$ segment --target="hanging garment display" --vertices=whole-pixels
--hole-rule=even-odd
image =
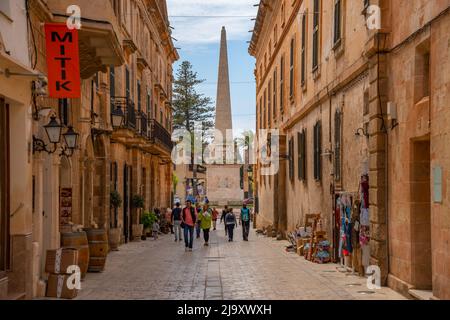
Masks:
[[[361,211],[360,217],[360,221],[361,225],[366,226],[370,226],[370,222],[369,209],[367,208],[362,208]]]
[[[366,269],[370,264],[370,247],[369,245],[365,245],[361,247],[362,255],[362,264]]]
[[[361,204],[359,200],[355,200],[352,209],[352,214],[351,221],[353,225],[352,232],[352,245],[354,249],[356,249],[360,247],[359,239],[360,227],[360,206]]]
[[[370,230],[369,226],[365,226],[361,225],[360,230],[360,232],[359,237],[361,246],[364,246],[369,244],[370,240]]]
[[[347,256],[351,255],[353,251],[352,242],[352,231],[353,227],[352,223],[348,220],[347,219],[345,226],[345,236],[344,241],[345,239],[344,245],[345,243],[345,248],[344,255]]]
[[[368,178],[370,178],[366,175],[363,175],[361,178],[360,189],[361,195],[360,200],[361,198],[361,208],[365,208],[365,209],[369,208],[369,183]]]

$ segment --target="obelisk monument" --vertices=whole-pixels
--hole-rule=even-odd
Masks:
[[[207,166],[207,195],[212,204],[221,206],[224,205],[239,205],[243,202],[244,194],[240,182],[240,171],[241,165],[234,163],[231,164],[227,162],[227,158],[225,152],[228,145],[228,151],[232,152],[234,144],[233,136],[230,133],[233,128],[232,123],[231,98],[228,61],[227,38],[225,26],[221,32],[220,52],[218,78],[218,85],[216,103],[215,129],[221,132],[224,141],[219,141],[217,135],[213,144],[216,146],[216,155],[223,157],[223,164],[215,164]],[[228,160],[237,158],[228,156]]]

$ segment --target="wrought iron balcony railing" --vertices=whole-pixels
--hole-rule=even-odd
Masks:
[[[135,107],[134,103],[130,98],[124,97],[117,97],[117,96],[111,98],[111,104],[114,109],[111,110],[113,110],[117,108],[118,107],[122,108],[123,113],[124,111],[125,118],[123,123],[123,127],[128,129],[135,130],[137,129],[137,123]]]
[[[149,133],[148,126],[149,123],[147,114],[145,112],[139,111],[138,114],[138,122],[139,126],[138,133],[142,136],[148,138],[150,137]]]
[[[150,138],[153,143],[158,144],[165,148],[166,150],[171,151],[173,147],[173,143],[171,138],[171,134],[160,124],[156,121],[156,120],[153,119],[149,120],[150,130]]]

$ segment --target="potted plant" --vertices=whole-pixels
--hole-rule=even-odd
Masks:
[[[109,245],[111,250],[113,251],[117,251],[120,243],[121,232],[120,228],[110,228],[109,231]],[[120,194],[117,190],[113,190],[110,194],[110,204],[111,210],[116,210],[122,206],[122,198]]]
[[[122,199],[120,193],[116,190],[112,190],[110,194],[110,204],[112,208],[116,209],[121,207],[122,203]]]
[[[141,195],[134,195],[132,199],[132,203],[134,208],[139,209],[143,209],[145,205],[145,200],[143,196]]]
[[[132,232],[134,240],[138,241],[142,239],[143,229],[143,225],[139,223],[141,219],[140,218],[140,214],[145,205],[145,200],[143,196],[138,194],[137,194],[132,197],[132,202],[131,200],[132,205],[135,210],[132,217],[132,221],[136,221],[134,222],[137,223],[132,225]]]
[[[151,212],[144,212],[141,219],[141,224],[143,225],[144,229],[144,234],[147,236],[151,236],[152,234],[152,227],[154,222],[157,221],[157,217],[155,213]]]

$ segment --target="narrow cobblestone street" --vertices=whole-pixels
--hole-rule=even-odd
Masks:
[[[124,299],[145,300],[149,299],[190,300],[239,300],[244,299],[309,300],[316,299],[339,300],[372,299],[404,299],[401,295],[387,288],[383,288],[375,293],[367,294],[366,279],[340,272],[336,264],[319,265],[308,262],[294,253],[285,253],[284,246],[288,243],[256,235],[253,230],[249,242],[242,242],[241,228],[237,228],[235,242],[230,243],[226,240],[222,224],[218,230],[212,233],[210,247],[203,247],[203,239],[194,242],[194,253],[185,253],[183,244],[175,242],[171,235],[162,236],[156,241],[152,239],[145,241],[132,243],[122,246],[118,252],[112,252],[108,257],[106,271],[100,274],[89,273],[82,285],[82,289],[78,298],[82,300],[103,299],[109,300]]]

